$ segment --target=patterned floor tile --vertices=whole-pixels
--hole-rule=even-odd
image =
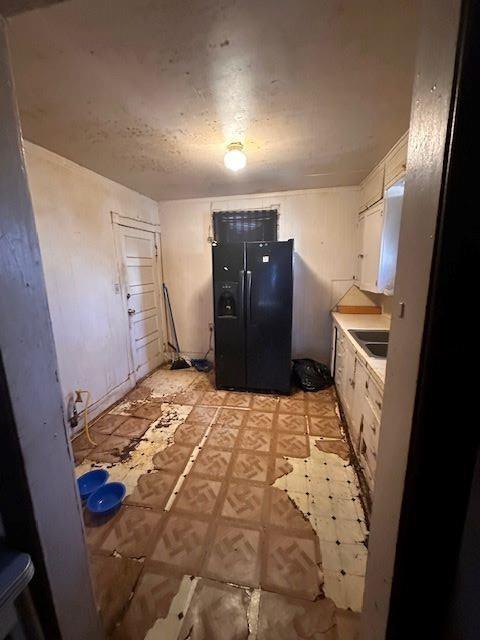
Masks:
[[[237,454],[233,467],[232,474],[234,478],[249,480],[254,480],[266,483],[269,463],[269,455],[250,452],[241,452]]]
[[[286,492],[276,488],[269,488],[269,509],[268,522],[272,525],[286,529],[293,529],[313,535],[313,530],[309,521],[297,507]]]
[[[264,430],[268,430],[272,429],[274,421],[274,414],[269,412],[261,411],[249,411],[245,426],[249,428]]]
[[[115,521],[101,546],[101,551],[111,553],[115,551],[124,557],[139,558],[148,555],[151,545],[161,521],[162,515],[147,509],[129,506],[122,508],[119,517]]]
[[[185,516],[171,512],[151,557],[153,561],[160,562],[177,569],[183,574],[198,575],[201,561],[208,542],[207,538],[208,522],[189,516]]]
[[[196,514],[210,514],[213,512],[221,486],[221,482],[201,478],[193,475],[189,475],[184,482],[178,495],[176,498],[172,508],[175,511],[180,510]]]
[[[228,407],[250,408],[252,403],[252,398],[251,394],[247,393],[235,392],[231,392],[227,394],[227,396],[224,405]]]
[[[129,438],[118,436],[114,434],[109,436],[92,450],[88,453],[88,458],[94,461],[107,463],[110,462],[118,462],[124,454],[128,451],[131,445],[131,441]]]
[[[215,479],[224,479],[230,460],[232,453],[231,451],[221,450],[207,447],[206,447],[200,452],[192,468],[192,473],[199,474]]]
[[[189,405],[193,406],[198,403],[204,392],[200,390],[187,390],[189,391],[182,392],[174,395],[172,399],[174,404]]]
[[[216,530],[214,538],[203,570],[202,575],[218,580],[240,585],[256,587],[259,583],[259,573],[260,531],[228,525],[219,525]]]
[[[100,546],[103,539],[111,527],[116,518],[120,517],[120,512],[112,514],[107,514],[101,515],[92,513],[85,508],[83,514],[85,537],[89,549],[93,551]]]
[[[162,412],[160,402],[151,401],[140,405],[131,410],[131,415],[137,417],[146,419],[150,422],[157,420],[160,416]]]
[[[198,444],[204,435],[206,430],[206,425],[201,425],[189,422],[186,422],[178,427],[176,431],[175,430],[174,440],[176,443],[194,446]]]
[[[228,427],[239,428],[243,425],[249,414],[247,410],[228,408],[222,408],[216,418],[215,424],[223,425]]]
[[[310,600],[314,600],[321,595],[320,573],[317,564],[319,557],[315,539],[311,538],[301,538],[269,530],[268,534],[266,567],[265,574],[262,578],[262,588],[267,590],[286,594]]]
[[[217,407],[197,406],[192,409],[187,418],[187,422],[193,422],[199,424],[210,425],[216,415]]]
[[[303,435],[279,432],[277,437],[276,454],[279,455],[284,455],[292,457],[296,457],[305,458],[309,456],[309,443],[307,437]]]
[[[316,639],[333,640],[338,635],[334,632],[336,607],[331,599],[323,599],[316,602],[311,602],[274,593],[262,591],[260,601],[257,640],[307,640]],[[343,640],[348,640],[342,636],[338,636]]]
[[[262,518],[263,502],[265,489],[247,482],[233,481],[229,483],[221,512],[221,516],[241,520],[260,522]]]
[[[153,464],[156,469],[181,473],[185,467],[194,448],[190,445],[185,445],[174,443],[174,444],[159,452],[153,456]]]
[[[151,389],[146,386],[138,385],[127,394],[123,400],[129,402],[134,402],[146,400],[151,394]]]
[[[278,479],[288,474],[293,471],[293,467],[288,461],[283,458],[276,458],[274,466],[272,470],[270,482],[272,484]]]
[[[274,412],[278,405],[278,398],[274,396],[264,395],[258,395],[256,394],[253,396],[252,409],[261,411]]]
[[[150,569],[143,572],[127,611],[119,627],[113,636],[114,640],[143,640],[147,632],[158,618],[165,618],[168,614],[171,603],[180,586],[181,576],[175,576]]]
[[[75,462],[78,466],[95,448],[101,444],[108,438],[107,434],[96,433],[90,430],[90,436],[96,444],[92,444],[88,439],[87,436],[84,432],[77,436],[72,442],[72,446]]]
[[[306,411],[305,405],[304,401],[299,399],[293,398],[280,398],[279,405],[279,409],[280,413],[287,413],[301,415],[305,415]]]
[[[129,559],[102,555],[92,555],[91,560],[91,571],[95,600],[100,613],[100,617],[106,634],[111,633],[117,620],[128,603],[131,593],[143,567],[141,563]]]
[[[335,403],[336,399],[335,387],[332,386],[326,389],[314,392],[308,392],[304,394],[307,402],[325,402],[327,403],[331,402]]]
[[[270,448],[271,438],[271,434],[266,431],[262,431],[251,429],[242,429],[237,445],[238,448],[258,452],[268,452]]]
[[[249,634],[247,611],[250,600],[245,590],[236,587],[205,579],[201,579],[198,583],[177,640],[235,640],[246,639]]]
[[[110,435],[126,420],[128,416],[122,415],[109,414],[105,414],[91,426],[90,431],[95,434],[105,434]]]
[[[199,404],[206,406],[210,406],[219,407],[225,405],[225,400],[227,396],[227,391],[206,391],[202,396],[200,400],[199,399]]]
[[[310,435],[334,438],[342,438],[342,435],[340,427],[340,423],[337,417],[331,418],[309,417],[309,431]]]
[[[339,440],[317,440],[314,445],[321,451],[325,453],[332,453],[337,455],[347,462],[350,458],[350,450],[348,445],[345,441]]]
[[[302,415],[284,414],[278,414],[276,422],[276,427],[279,431],[283,431],[291,433],[303,434],[307,434],[307,422],[306,417]]]
[[[310,416],[315,416],[327,418],[335,418],[336,414],[334,405],[330,402],[323,402],[319,403],[315,402],[307,402],[307,414]]]
[[[192,389],[206,391],[210,390],[215,391],[216,389],[215,385],[214,374],[212,373],[200,377],[196,380],[192,386]]]
[[[165,471],[158,471],[160,472],[147,473],[139,477],[137,485],[131,495],[129,495],[125,501],[126,504],[148,507],[158,510],[163,509],[167,502],[170,495],[173,490],[178,479],[178,474]]]
[[[137,417],[130,417],[125,421],[117,428],[115,432],[115,436],[122,436],[131,439],[139,438],[143,436],[145,432],[148,428],[150,426],[151,420]]]
[[[206,443],[209,447],[213,447],[230,450],[233,449],[239,433],[238,429],[223,426],[221,427],[214,425],[207,439]]]

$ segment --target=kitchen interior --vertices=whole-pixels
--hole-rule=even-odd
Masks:
[[[78,479],[92,472],[118,508],[95,512],[79,484],[93,589],[105,637],[142,640],[202,638],[243,639],[358,638],[367,563],[370,517],[375,505],[375,476],[382,431],[382,409],[392,313],[402,315],[402,302],[393,300],[407,166],[408,131],[418,17],[416,3],[368,2],[359,6],[341,2],[243,3],[200,0],[189,3],[191,15],[166,3],[133,5],[122,1],[113,16],[109,3],[72,0],[9,17],[7,27],[24,141],[24,153],[42,255],[75,475]],[[292,360],[309,359],[328,367],[331,378],[311,392],[292,380]]]

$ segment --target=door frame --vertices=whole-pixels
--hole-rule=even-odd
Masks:
[[[129,367],[128,379],[135,385],[146,376],[136,377],[132,335],[128,311],[127,286],[122,246],[122,227],[153,233],[156,247],[156,272],[159,290],[158,294],[159,306],[158,317],[161,334],[161,352],[162,364],[166,359],[166,313],[162,289],[163,279],[163,267],[160,225],[139,220],[111,211],[111,217],[118,279],[122,301],[122,308],[124,313],[127,339],[127,351]]]
[[[452,143],[456,135],[458,75],[462,68],[462,25],[469,0],[423,0],[413,93],[406,179],[385,386],[363,608],[361,619],[361,640],[397,640],[401,638],[445,638],[441,630],[451,588],[452,569],[458,550],[458,530],[463,526],[465,487],[458,487],[471,470],[455,473],[465,462],[466,437],[458,438],[458,456],[451,445],[453,428],[457,425],[468,427],[459,415],[468,414],[468,398],[464,398],[460,387],[458,403],[453,399],[455,378],[448,379],[448,372],[455,372],[462,346],[455,340],[438,342],[438,324],[448,329],[461,323],[462,286],[472,283],[473,270],[465,278],[464,267],[467,251],[457,242],[459,234],[474,236],[472,225],[467,225],[463,207],[470,196],[468,214],[475,208],[471,192],[478,180],[474,176],[467,194],[458,194],[450,215],[450,238],[445,233],[445,197],[448,193]],[[458,250],[456,254],[442,255],[445,243]],[[461,490],[453,501],[444,499],[452,494],[451,486]],[[470,159],[470,177],[476,167]],[[451,465],[445,454],[453,451]],[[437,327],[437,335],[432,334],[432,325]],[[458,418],[451,422],[454,409]],[[435,609],[427,608],[430,603],[435,603]]]

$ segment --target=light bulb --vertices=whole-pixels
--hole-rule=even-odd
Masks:
[[[245,168],[247,161],[246,155],[243,151],[243,145],[240,143],[231,143],[228,147],[224,157],[224,163],[227,168],[235,172]]]

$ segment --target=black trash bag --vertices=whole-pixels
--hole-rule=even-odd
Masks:
[[[293,361],[293,382],[296,386],[305,391],[309,392],[319,391],[332,385],[333,381],[328,366],[311,359],[297,359]]]

